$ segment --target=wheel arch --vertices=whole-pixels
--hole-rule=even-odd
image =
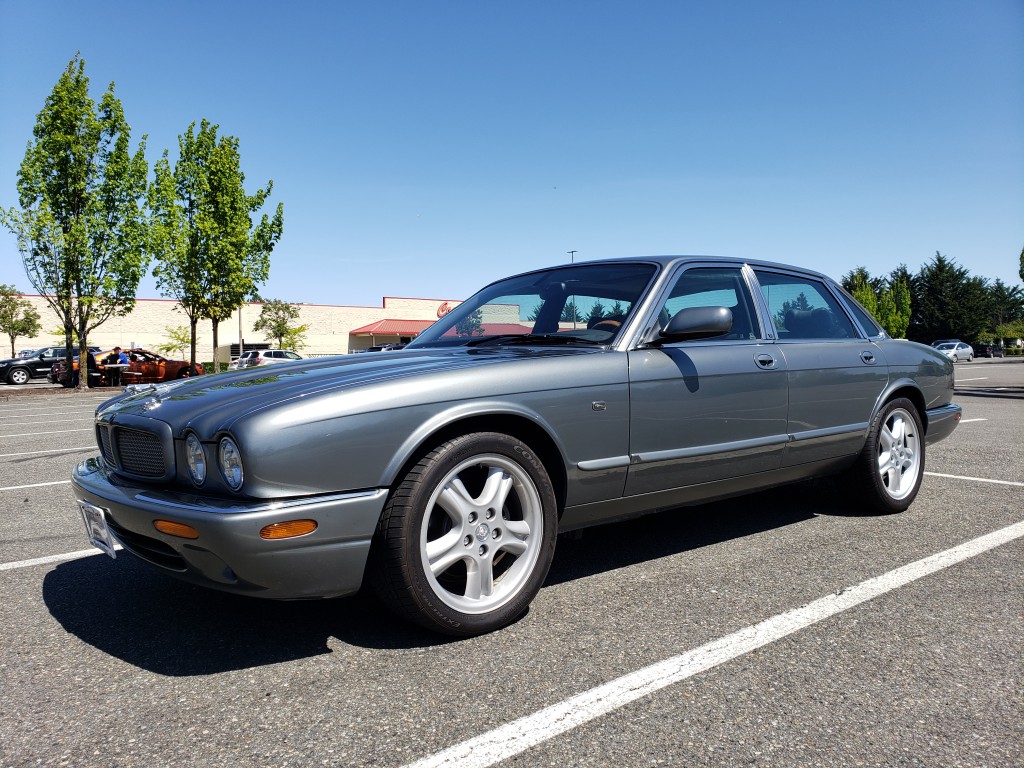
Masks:
[[[522,441],[537,455],[547,472],[556,496],[559,517],[565,505],[567,482],[566,466],[563,454],[551,433],[537,421],[523,413],[508,411],[490,411],[457,415],[442,422],[435,420],[410,438],[387,468],[384,479],[385,485],[392,487],[424,456],[440,444],[459,436],[476,432],[493,432],[506,434]]]
[[[923,428],[926,434],[928,429],[927,408],[924,396],[920,389],[910,381],[896,382],[894,386],[888,390],[880,397],[875,409],[870,423],[873,423],[875,417],[882,408],[894,399],[905,398],[913,404],[917,412]]]

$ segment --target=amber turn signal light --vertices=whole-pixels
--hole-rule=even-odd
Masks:
[[[199,531],[187,524],[159,519],[154,521],[154,527],[161,532],[173,536],[189,539],[199,539]]]
[[[305,535],[316,530],[318,526],[316,521],[309,519],[296,520],[272,524],[264,527],[260,531],[260,537],[264,539],[283,539]]]

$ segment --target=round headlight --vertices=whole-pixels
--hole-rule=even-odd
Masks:
[[[186,439],[185,444],[185,452],[188,466],[192,481],[199,487],[205,482],[207,468],[206,467],[206,456],[202,445],[200,441],[194,433],[190,433]]]
[[[230,437],[225,437],[220,440],[218,454],[221,473],[230,488],[237,491],[241,488],[243,480],[243,471],[240,451],[234,441]]]

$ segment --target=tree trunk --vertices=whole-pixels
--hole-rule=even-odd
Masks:
[[[189,375],[194,376],[197,372],[196,365],[197,331],[198,317],[190,317],[190,334]]]
[[[220,373],[218,351],[218,338],[219,320],[215,319],[211,319],[212,327],[213,355],[213,361],[214,373]]]

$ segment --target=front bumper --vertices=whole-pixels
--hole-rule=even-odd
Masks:
[[[73,471],[72,480],[76,498],[102,508],[111,533],[125,550],[168,573],[189,582],[226,591],[276,599],[299,599],[332,597],[355,593],[361,585],[371,541],[387,495],[386,489],[276,501],[221,499],[130,485],[113,475],[98,457],[81,462]],[[267,525],[300,519],[316,520],[318,528],[310,534],[288,539],[266,540],[258,532]],[[156,519],[188,524],[200,533],[195,540],[166,535],[153,527]]]

